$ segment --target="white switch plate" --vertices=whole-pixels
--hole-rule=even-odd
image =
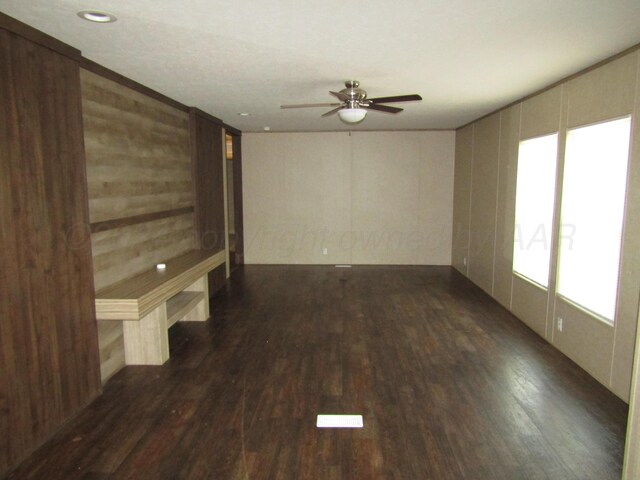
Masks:
[[[323,255],[327,255],[328,253],[328,248],[324,247],[323,250]]]
[[[557,328],[559,332],[562,332],[563,330],[563,319],[560,317],[558,317],[557,320]]]

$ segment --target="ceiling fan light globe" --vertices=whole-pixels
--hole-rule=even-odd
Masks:
[[[338,111],[338,115],[343,122],[351,124],[358,123],[362,121],[365,117],[367,113],[367,110],[362,108],[345,108],[347,109],[342,109]]]

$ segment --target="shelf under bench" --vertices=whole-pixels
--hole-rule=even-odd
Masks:
[[[180,320],[189,320],[185,318],[200,302],[204,300],[205,294],[204,292],[183,291],[171,298],[167,302],[167,327],[170,327]]]

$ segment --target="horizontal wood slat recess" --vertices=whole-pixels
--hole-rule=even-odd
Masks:
[[[73,228],[89,223],[82,127],[79,68],[66,49],[59,53],[47,37],[2,15],[0,33],[0,235],[0,425],[0,477],[29,454],[100,393],[100,384],[97,330],[93,297],[94,291],[89,234],[87,230]],[[14,26],[15,34],[5,30]]]
[[[172,107],[185,112],[189,112],[189,107],[175,100],[129,78],[91,60],[83,57],[81,61],[81,67],[86,70],[90,71],[105,78],[118,83],[121,85],[145,95],[156,100],[164,103]]]
[[[85,124],[85,138],[93,252],[97,289],[136,274],[152,265],[194,249],[193,213],[194,209],[189,136],[189,117],[183,112],[120,84],[82,69],[83,112]]]
[[[161,304],[180,292],[213,269],[224,263],[225,259],[224,250],[215,254],[210,251],[195,250],[166,262],[166,270],[159,271],[155,268],[149,269],[135,276],[100,290],[96,294],[96,315],[99,320],[137,320],[145,316]]]
[[[170,217],[182,215],[186,213],[191,213],[194,211],[194,207],[184,207],[184,208],[151,213],[99,222],[93,223],[90,225],[91,233],[95,233],[138,224]]]
[[[125,76],[99,64],[87,58],[81,57],[80,60],[82,68],[108,79],[175,108],[185,112],[189,112],[191,108],[198,111],[200,115],[207,118],[211,121],[222,126],[229,132],[240,137],[243,133],[236,128],[223,122],[222,120],[208,113],[194,107],[190,107],[131,79]]]
[[[193,199],[188,116],[184,113],[113,82],[82,70],[83,104],[91,223],[189,207],[194,207]]]
[[[97,290],[134,275],[158,263],[162,263],[171,258],[194,249],[193,213],[167,218],[92,234],[92,244],[95,284]]]
[[[189,118],[184,107],[91,62],[83,62],[81,73],[89,197],[91,239],[95,288],[99,290],[195,248],[194,209],[193,183],[190,151]],[[107,326],[101,321],[99,327],[101,370],[103,382],[125,365],[123,329],[119,323]]]

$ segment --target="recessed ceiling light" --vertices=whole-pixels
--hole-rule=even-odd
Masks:
[[[250,113],[244,112],[242,112],[237,114],[240,116],[250,116]]]
[[[93,22],[100,23],[113,23],[118,19],[113,15],[106,12],[94,10],[85,10],[77,13],[80,18]]]

